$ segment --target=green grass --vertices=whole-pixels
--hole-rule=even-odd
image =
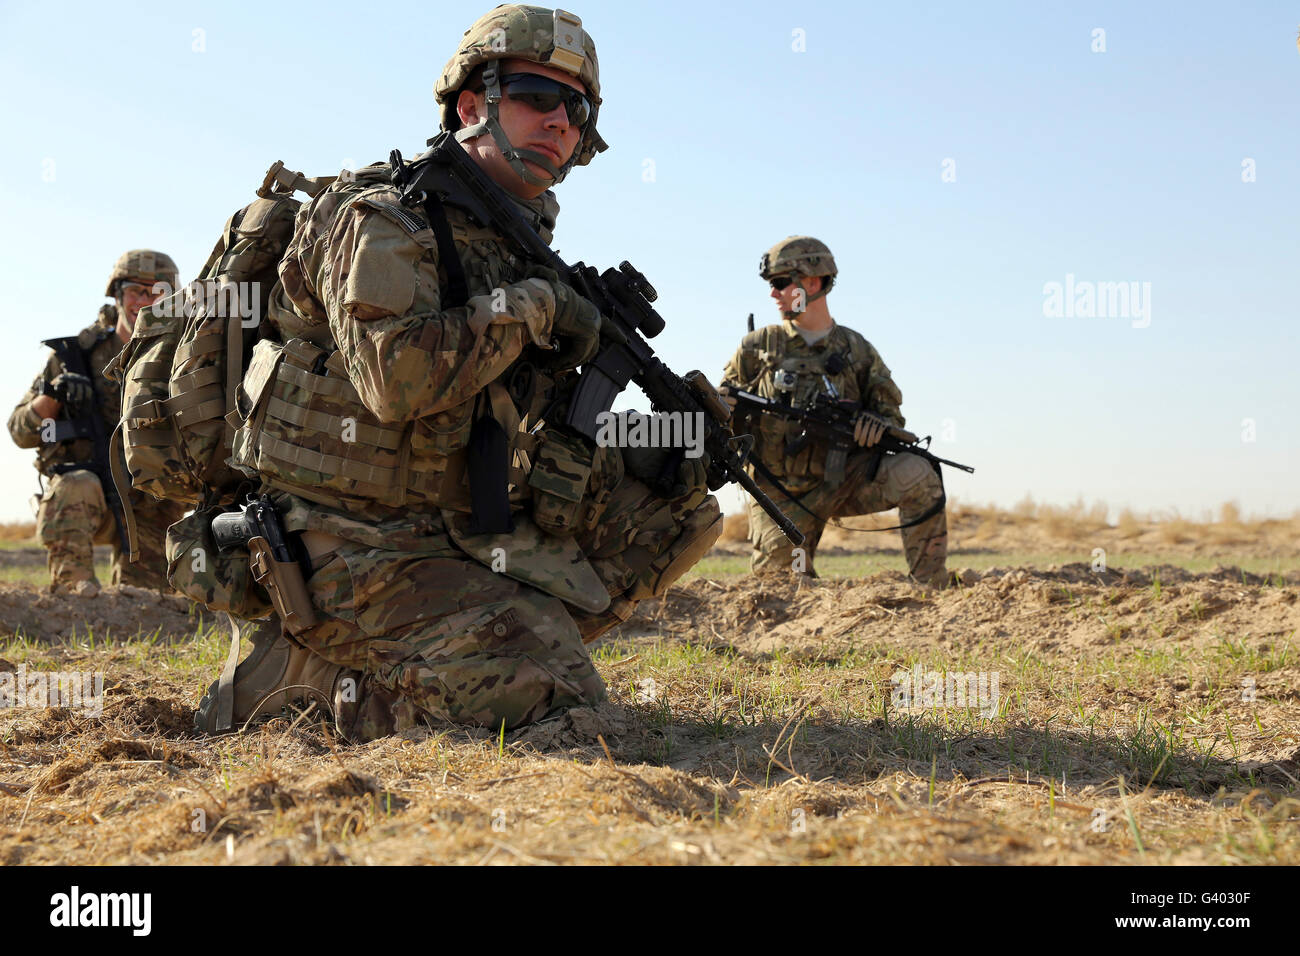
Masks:
[[[593,658],[602,668],[618,666],[610,694],[641,711],[665,736],[659,749],[644,755],[651,762],[671,760],[675,744],[674,729],[691,724],[720,742],[781,726],[808,701],[817,700],[807,726],[830,732],[870,728],[884,759],[905,760],[921,777],[932,773],[936,761],[971,778],[985,774],[1104,779],[1119,775],[1139,789],[1151,783],[1203,791],[1240,756],[1240,737],[1266,734],[1260,715],[1272,725],[1279,703],[1260,692],[1256,705],[1242,704],[1242,680],[1293,665],[1297,652],[1291,636],[1264,649],[1229,640],[1201,647],[1115,648],[1073,660],[985,643],[952,652],[901,653],[897,646],[858,645],[827,658],[797,658],[781,652],[758,660],[692,643],[630,643],[619,639],[594,647]],[[999,671],[1001,686],[997,712],[985,717],[977,707],[892,711],[890,675],[918,665],[925,671],[958,672]],[[656,692],[650,699],[643,693],[648,678]],[[1186,689],[1199,684],[1206,688],[1205,697]],[[1268,733],[1285,733],[1286,726],[1268,726]],[[1175,685],[1184,693],[1168,696]]]
[[[42,588],[46,587],[49,582],[49,575],[47,566],[43,563],[27,566],[20,566],[0,567],[0,583],[15,585],[24,584]],[[97,561],[95,565],[95,572],[102,586],[108,586],[111,579],[111,562],[105,561]]]

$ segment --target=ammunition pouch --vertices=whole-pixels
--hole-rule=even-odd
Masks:
[[[597,447],[579,435],[548,428],[539,435],[527,481],[532,500],[532,517],[537,526],[548,534],[558,536],[572,535],[581,529],[593,527],[603,513],[615,486],[624,478],[624,464],[619,448]]]
[[[473,422],[473,402],[413,421],[395,424],[382,422],[367,409],[347,375],[339,353],[297,337],[284,344],[260,341],[238,392],[237,408],[231,413],[236,427],[232,460],[237,467],[271,487],[323,505],[355,512],[373,504],[429,512],[441,506],[468,513],[471,501],[466,480],[466,451]]]

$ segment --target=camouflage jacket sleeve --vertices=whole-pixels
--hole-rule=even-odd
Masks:
[[[541,278],[525,279],[470,298],[465,306],[443,309],[440,301],[437,247],[429,228],[412,230],[411,216],[404,216],[394,203],[357,201],[341,211],[320,238],[299,253],[302,273],[313,278],[317,298],[324,304],[329,326],[362,401],[382,422],[397,422],[436,413],[464,403],[502,374],[529,342],[546,343],[555,307],[555,294],[549,282]]]
[[[41,426],[43,419],[32,409],[31,404],[41,393],[43,381],[50,380],[57,376],[59,370],[56,358],[51,355],[47,369],[35,379],[11,414],[8,423],[9,432],[16,445],[21,448],[34,448],[41,445]]]
[[[894,382],[890,371],[881,358],[877,350],[867,342],[867,361],[863,363],[859,376],[859,384],[865,409],[883,417],[900,428],[905,426],[905,419],[900,410],[902,399],[901,391]]]

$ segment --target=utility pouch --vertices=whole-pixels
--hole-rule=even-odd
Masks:
[[[536,452],[536,460],[529,474],[528,483],[532,490],[534,522],[547,534],[561,536],[573,534],[578,526],[579,514],[592,472],[594,451],[584,439],[552,429],[545,432]]]

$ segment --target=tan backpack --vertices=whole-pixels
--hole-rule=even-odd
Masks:
[[[257,339],[261,338],[261,320],[278,277],[276,269],[293,235],[294,220],[301,203],[294,191],[314,196],[335,180],[331,177],[308,179],[275,163],[268,172],[254,202],[232,214],[196,281],[140,311],[130,340],[108,371],[123,389],[122,418],[113,437],[114,482],[125,505],[128,545],[132,559],[137,555],[135,523],[127,493],[132,487],[157,498],[208,507],[230,497],[245,478],[227,465],[235,428],[225,420]]]

